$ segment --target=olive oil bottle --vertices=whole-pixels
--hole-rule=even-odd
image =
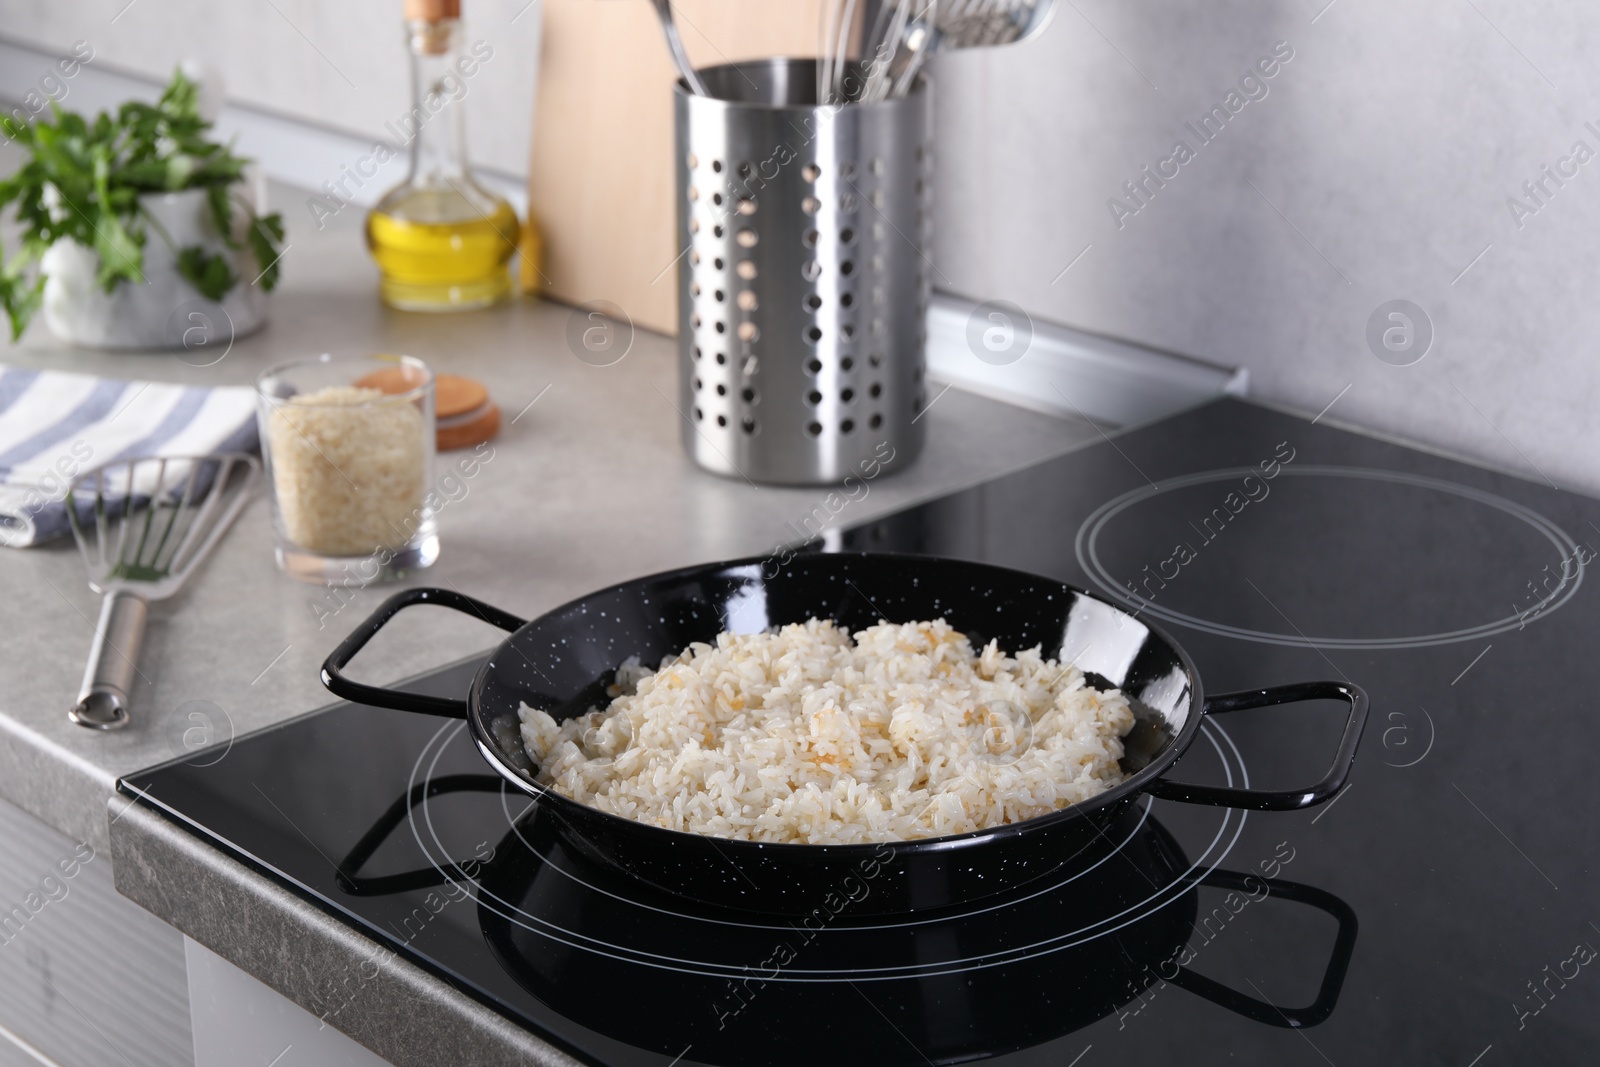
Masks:
[[[386,194],[367,217],[367,243],[381,274],[380,292],[385,304],[414,311],[456,311],[488,306],[506,297],[512,286],[507,265],[519,243],[519,221],[510,203],[476,182],[466,157],[463,107],[473,75],[493,51],[481,41],[469,52],[462,50],[459,0],[405,0],[405,27],[410,54],[413,106],[396,127],[409,142],[409,171],[406,180]]]

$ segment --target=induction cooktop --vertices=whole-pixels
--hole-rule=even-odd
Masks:
[[[1600,606],[1585,572],[1600,542],[1600,501],[1246,402],[1227,398],[827,538],[827,548],[941,554],[1038,572],[1121,601],[1183,642],[1211,693],[1320,678],[1354,681],[1372,696],[1372,715],[1347,787],[1326,804],[1301,812],[1246,812],[1143,798],[1111,848],[1008,895],[928,914],[852,917],[847,901],[815,923],[708,907],[662,893],[576,855],[478,758],[464,724],[345,703],[235,741],[222,761],[206,750],[124,780],[122,790],[581,1060],[605,1066],[991,1063],[998,1065],[1438,1063],[1464,1067],[1591,1062],[1600,1043],[1599,808],[1584,795],[1600,740],[1596,703]],[[1309,703],[1211,716],[1173,777],[1204,783],[1287,789],[1321,777],[1345,721],[1339,704]],[[462,696],[477,664],[461,664],[418,681],[419,691]],[[314,1005],[333,1025],[347,1004]]]

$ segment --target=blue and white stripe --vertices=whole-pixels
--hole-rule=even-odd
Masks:
[[[77,474],[136,456],[166,456],[254,450],[257,443],[254,390],[248,386],[205,388],[161,383],[105,379],[67,371],[35,370],[0,365],[0,545],[29,546],[61,535],[69,530],[64,500],[67,484]]]

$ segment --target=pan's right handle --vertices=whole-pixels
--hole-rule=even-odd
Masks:
[[[397,710],[454,718],[465,718],[468,709],[465,701],[406,692],[354,682],[343,674],[343,669],[377,632],[400,611],[409,606],[426,603],[449,607],[481,619],[508,631],[515,631],[524,625],[524,620],[456,591],[433,588],[417,588],[398,592],[386,600],[335,649],[323,664],[321,678],[325,687],[338,696],[357,703]]]
[[[1302,810],[1328,801],[1345,787],[1368,716],[1369,700],[1364,690],[1349,682],[1315,681],[1223,694],[1207,698],[1201,713],[1207,716],[1240,710],[1317,700],[1343,700],[1350,708],[1332,764],[1326,775],[1314,785],[1300,789],[1274,790],[1195,785],[1162,779],[1152,783],[1147,792],[1159,798],[1181,802],[1266,811]]]
[[[148,613],[148,601],[137,594],[120,590],[105,593],[78,700],[68,712],[72,721],[82,726],[104,730],[118,729],[128,723],[133,681],[138,672],[136,665]]]
[[[1324,912],[1334,918],[1338,925],[1338,932],[1317,994],[1312,1003],[1303,1007],[1280,1007],[1260,997],[1247,995],[1191,970],[1175,959],[1173,976],[1158,972],[1159,977],[1238,1014],[1267,1025],[1296,1029],[1317,1025],[1331,1016],[1337,1002],[1353,951],[1358,927],[1357,917],[1350,905],[1332,893],[1305,884],[1224,870],[1214,870],[1201,879],[1198,884],[1243,892],[1253,900],[1257,887],[1265,890],[1265,894],[1302,904]]]

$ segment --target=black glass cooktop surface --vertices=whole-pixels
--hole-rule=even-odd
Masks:
[[[807,920],[712,909],[644,887],[571,851],[528,801],[480,761],[463,723],[345,704],[330,709],[127,779],[126,790],[402,955],[588,1062],[617,1067],[842,1063],[1049,1065],[1144,1064],[1589,1063],[1600,1045],[1599,809],[1586,794],[1600,745],[1595,699],[1600,608],[1585,569],[1600,542],[1600,502],[1235,400],[1224,400],[846,532],[839,547],[950,555],[1039,572],[1119,600],[1183,644],[1211,693],[1321,678],[1351,680],[1371,693],[1372,713],[1348,787],[1325,805],[1301,812],[1246,812],[1145,798],[1113,827],[1114,845],[1011,893],[940,912],[856,918],[848,894],[826,894]],[[1324,773],[1345,720],[1339,704],[1311,703],[1216,715],[1170,777],[1192,782],[1292,789]],[[437,695],[464,696],[475,665],[460,665],[417,683]],[[360,1009],[358,993],[315,1008],[330,1019]]]

